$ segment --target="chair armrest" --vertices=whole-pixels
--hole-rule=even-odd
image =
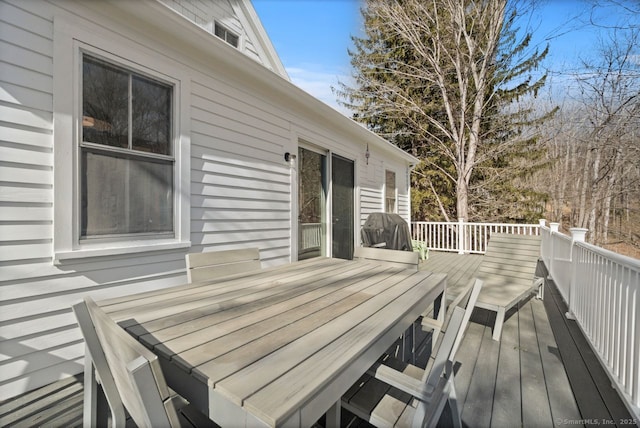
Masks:
[[[422,401],[427,402],[431,400],[435,388],[428,387],[425,382],[398,371],[383,364],[381,364],[375,367],[374,376],[375,378],[389,385],[409,394]]]
[[[424,331],[432,330],[436,330],[441,331],[443,326],[443,322],[439,320],[431,318],[425,317],[423,319],[422,317],[421,325]]]

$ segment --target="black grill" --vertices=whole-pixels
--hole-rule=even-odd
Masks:
[[[396,250],[413,251],[409,226],[405,220],[397,214],[383,213],[371,213],[368,217],[361,231],[363,246],[368,247],[376,247]]]

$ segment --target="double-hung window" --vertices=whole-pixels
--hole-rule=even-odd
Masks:
[[[385,170],[385,212],[390,213],[397,213],[397,196],[396,179],[396,175],[394,171],[389,170]]]
[[[65,264],[100,256],[104,260],[128,254],[157,254],[162,251],[181,250],[190,246],[190,103],[191,85],[189,75],[182,64],[165,55],[103,27],[84,27],[63,14],[54,21],[53,107],[54,179],[53,230],[54,264]]]
[[[82,54],[82,123],[79,144],[79,235],[80,241],[101,238],[145,238],[174,237],[174,184],[173,103],[174,89],[172,85],[154,78],[87,54]]]

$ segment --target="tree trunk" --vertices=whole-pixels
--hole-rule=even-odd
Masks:
[[[457,217],[468,221],[469,217],[468,208],[468,185],[465,179],[463,174],[459,174],[457,182],[456,190],[457,202]]]
[[[579,227],[583,228],[587,225],[586,221],[587,203],[587,196],[589,185],[590,159],[591,150],[587,149],[584,156],[584,160],[582,174],[580,190],[578,222]]]
[[[616,151],[612,169],[607,181],[607,185],[606,194],[602,210],[603,219],[602,241],[604,244],[608,244],[608,235],[611,207],[611,201],[614,194],[614,190],[618,179],[618,165],[620,161],[622,151],[619,149],[615,149]]]

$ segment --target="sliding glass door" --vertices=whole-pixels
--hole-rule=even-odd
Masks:
[[[332,180],[331,184],[332,204],[332,257],[351,260],[353,258],[354,228],[354,162],[336,155],[332,155]]]
[[[327,157],[321,153],[303,148],[299,148],[297,160],[298,166],[298,259],[301,260],[309,258],[327,255],[326,246],[326,219],[327,181],[326,177],[327,163]]]
[[[298,167],[298,260],[314,257],[325,256],[347,259],[353,259],[354,225],[354,162],[339,156],[301,147],[298,151],[297,161]],[[329,242],[327,236],[332,237]],[[327,246],[330,241],[329,251]]]

